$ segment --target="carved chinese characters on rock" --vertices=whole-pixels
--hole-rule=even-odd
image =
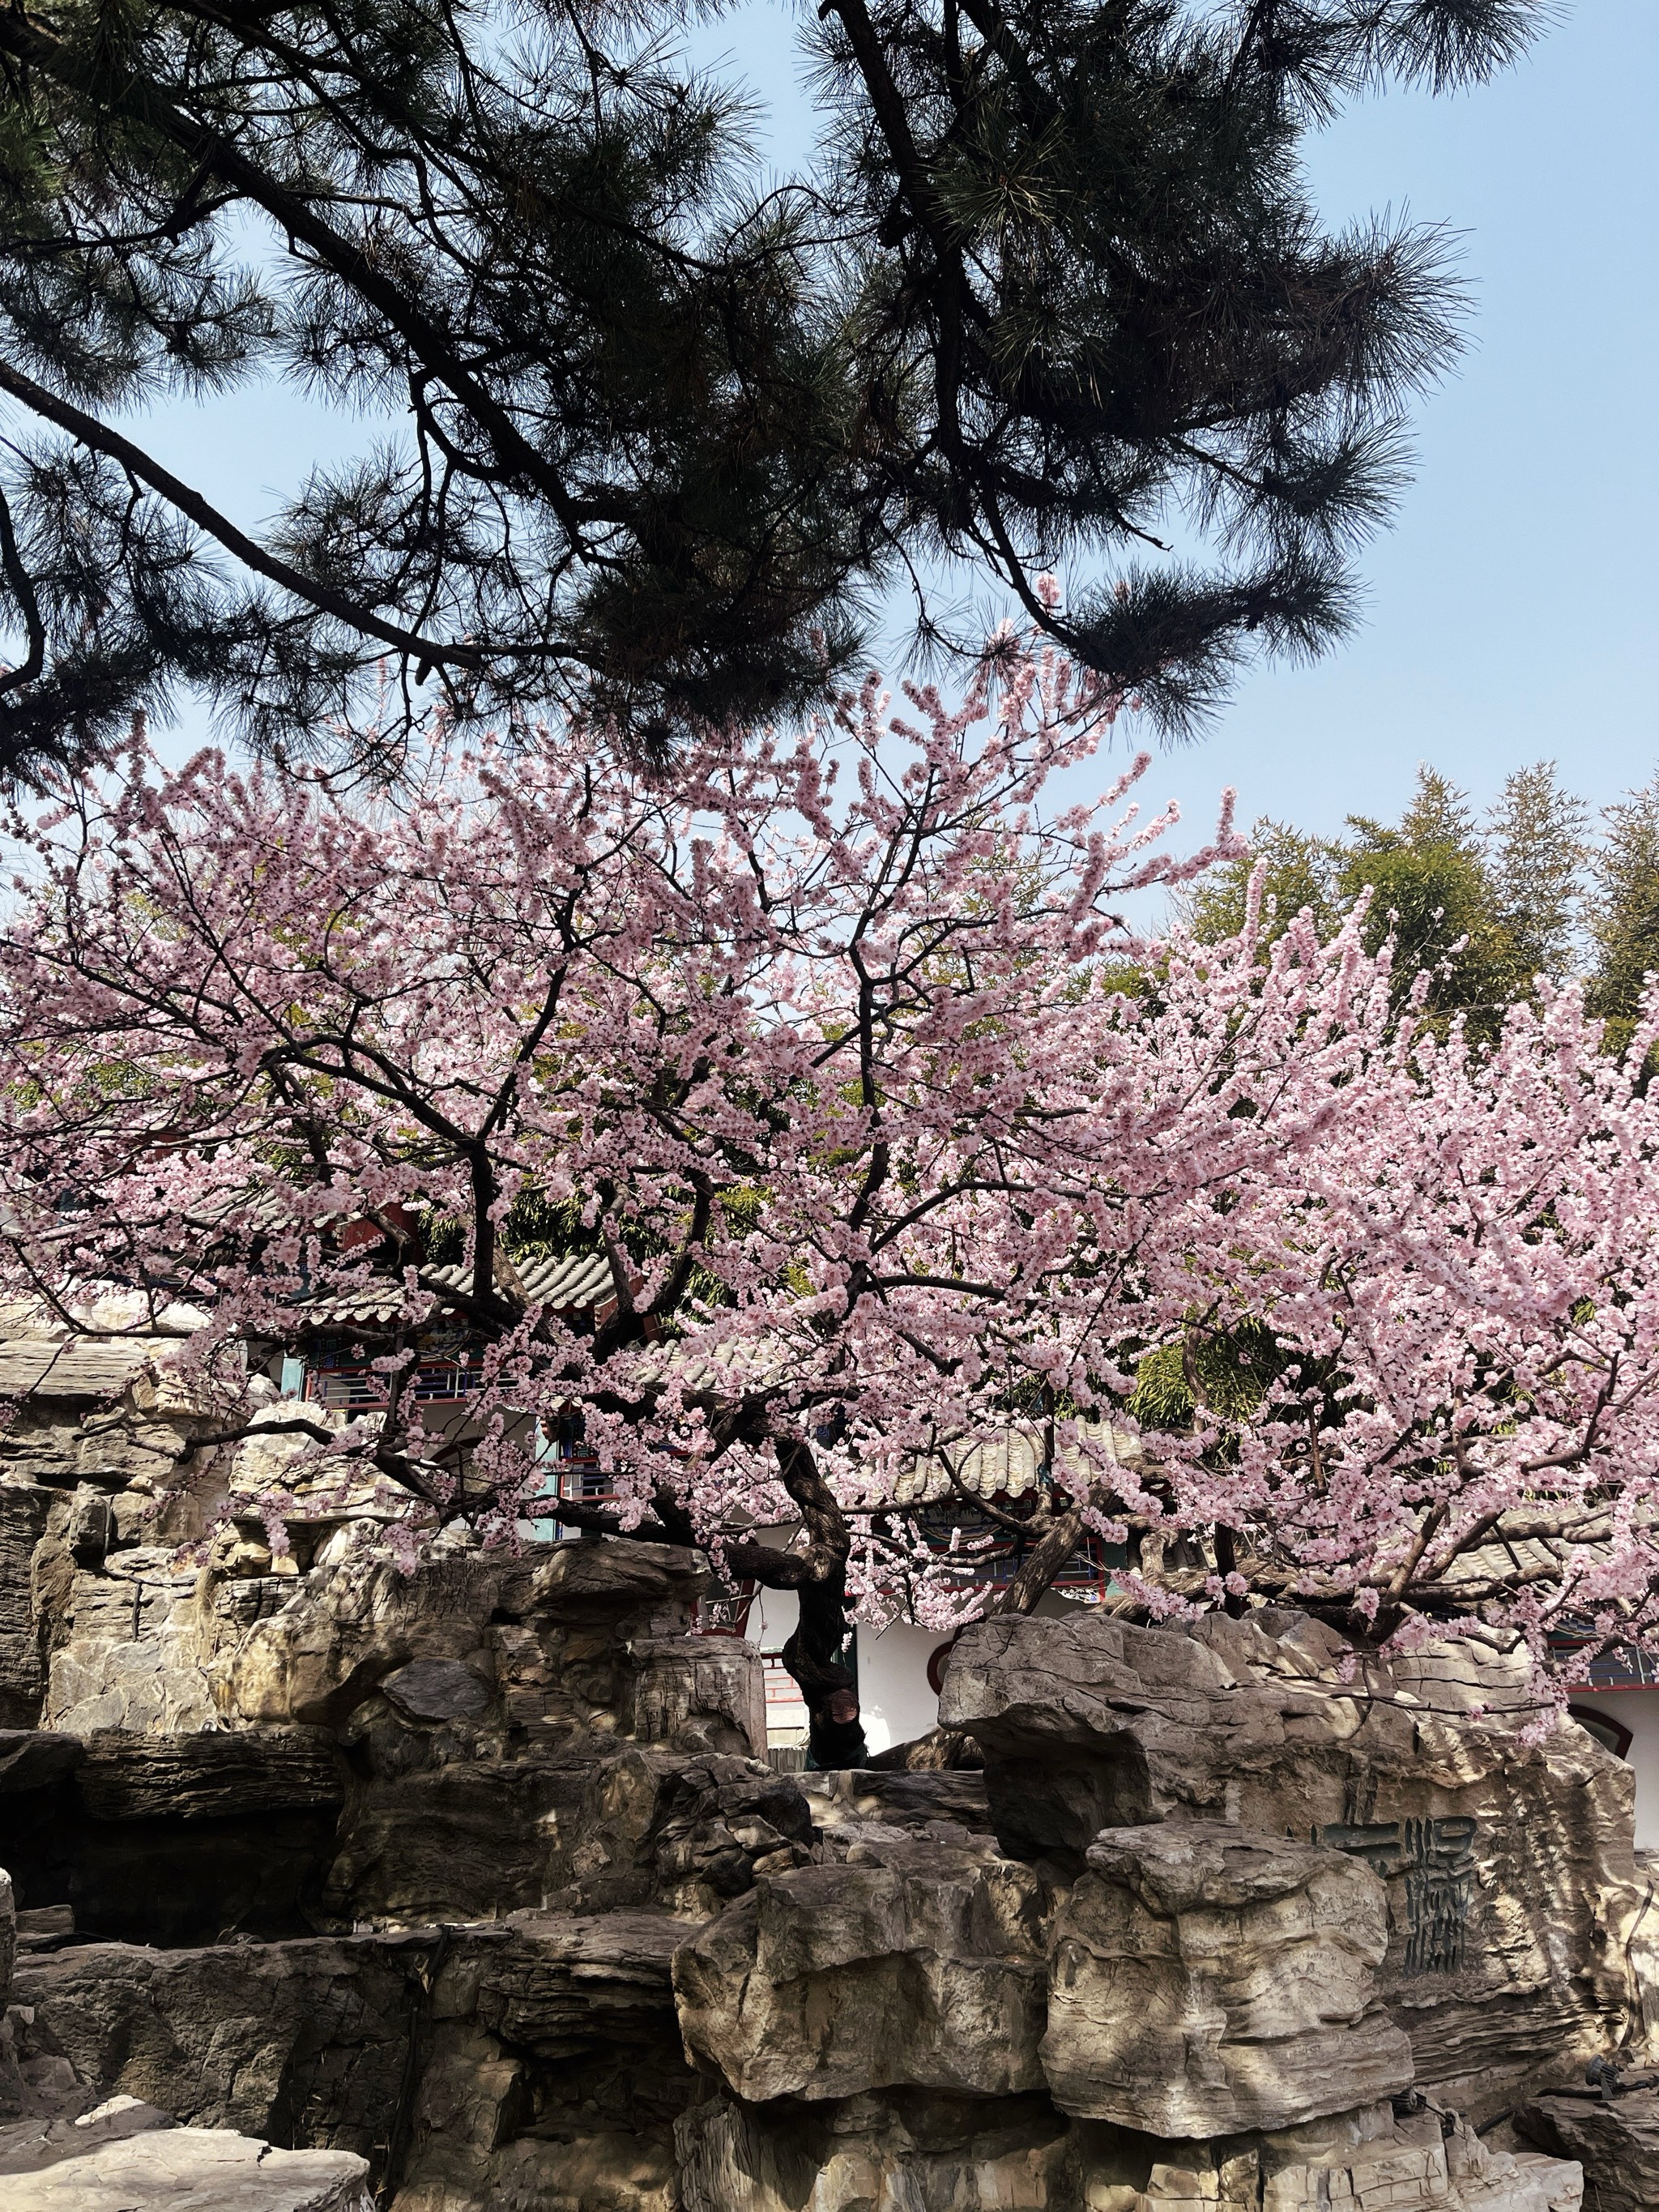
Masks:
[[[1474,1842],[1477,1827],[1474,1819],[1465,1816],[1434,1816],[1375,1823],[1330,1823],[1318,1832],[1316,1840],[1364,1859],[1385,1879],[1404,1875],[1407,1943],[1404,1970],[1407,1975],[1455,1972],[1463,1965],[1467,1928],[1474,1886]]]

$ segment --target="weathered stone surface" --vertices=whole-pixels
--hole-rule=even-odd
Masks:
[[[842,1832],[873,1822],[929,1840],[956,1843],[994,1833],[984,1776],[976,1770],[863,1770],[804,1773],[793,1778],[802,1792],[826,1844],[833,1850]]]
[[[420,1926],[441,1919],[472,1920],[541,1905],[548,1890],[549,1844],[541,1825],[558,1803],[580,1794],[581,1773],[540,1761],[479,1759],[381,1777],[356,1790],[339,1828],[325,1891],[327,1907],[337,1919]]]
[[[628,1651],[635,1669],[629,1682],[629,1696],[623,1716],[628,1732],[641,1741],[667,1744],[678,1748],[765,1758],[767,1741],[763,1660],[757,1649],[739,1638],[681,1635],[632,1638]]]
[[[698,1759],[608,1738],[573,1739],[555,1753],[510,1759],[477,1759],[371,1778],[356,1788],[342,1825],[326,1897],[337,1918],[422,1924],[439,1918],[479,1918],[540,1906],[583,1912],[658,1905],[703,1918],[751,1883],[757,1866],[775,1873],[805,1860],[811,1840],[811,1814],[795,1783],[748,1759],[715,1754]]]
[[[377,1559],[348,1502],[304,1494],[289,1555],[276,1559],[255,1517],[179,1562],[226,1483],[285,1479],[290,1445],[256,1436],[214,1464],[191,1447],[193,1409],[158,1377],[127,1374],[119,1412],[82,1395],[42,1395],[8,1434],[24,1580],[0,1578],[0,1658],[60,1733],[0,1744],[0,1798],[26,1923],[0,2098],[62,2130],[112,2091],[167,2104],[193,2125],[363,2155],[398,2212],[1571,2212],[1572,2167],[1494,2153],[1432,2112],[1397,2122],[1386,2106],[1240,2133],[1245,2112],[1312,2112],[1403,2078],[1397,2033],[1351,2025],[1390,1904],[1378,1984],[1438,2087],[1477,2081],[1490,2110],[1579,2051],[1659,2026],[1659,1961],[1643,1950],[1647,1889],[1628,1857],[1628,1779],[1582,1741],[1522,1750],[1509,1673],[1476,1651],[1425,1652],[1388,1675],[1314,1624],[1280,1615],[1138,1632],[1098,1619],[985,1625],[961,1639],[948,1692],[976,1713],[869,1774],[781,1778],[765,1767],[758,1660],[740,1641],[689,1634],[708,1573],[699,1554],[615,1540],[487,1553],[453,1528],[412,1581]],[[1048,2051],[1060,2094],[1093,2114],[1102,2075],[1188,2100],[1156,2123],[1231,2130],[1203,2140],[1060,2111],[1041,2068]],[[1222,1873],[1243,1850],[1283,1873],[1171,1897],[1170,1853],[1191,1848],[1194,1822],[1225,1822]],[[1096,2023],[1088,1994],[1130,1968],[1163,1981]],[[1045,2031],[1049,1922],[1056,1916],[1075,1974]],[[1162,1823],[1130,1880],[1123,1854],[1147,1822]],[[86,1941],[118,1929],[181,1949]],[[955,1770],[981,1743],[986,1773]]]
[[[970,1729],[985,1747],[991,1811],[1006,1848],[1075,1872],[1099,1830],[1173,1817],[1222,1818],[1266,1833],[1316,1838],[1368,1862],[1388,1884],[1389,1940],[1377,1978],[1380,1997],[1412,2039],[1419,2080],[1446,2102],[1483,2119],[1603,2049],[1640,2007],[1649,1886],[1634,1867],[1631,1771],[1574,1728],[1523,1747],[1516,1723],[1528,1712],[1517,1662],[1464,1644],[1435,1647],[1392,1674],[1304,1616],[1260,1613],[1241,1621],[1210,1615],[1186,1628],[1137,1629],[1093,1613],[1072,1620],[999,1619],[972,1625],[957,1642],[940,1707],[944,1721]]]
[[[430,2051],[416,2103],[412,2138],[397,2202],[398,2212],[676,2212],[671,2130],[696,2087],[680,2051],[671,1977],[672,1955],[691,1928],[665,1915],[615,1912],[585,1919],[551,1914],[522,1914],[497,1927],[462,1929],[433,1989]]]
[[[564,1542],[519,1559],[470,1551],[435,1556],[411,1582],[384,1559],[349,1549],[299,1576],[232,1577],[219,1583],[211,1599],[212,1653],[206,1667],[217,1710],[232,1726],[298,1723],[338,1728],[382,1687],[391,1711],[418,1727],[452,1725],[468,1743],[487,1735],[498,1751],[515,1730],[550,1741],[596,1723],[665,1741],[702,1720],[709,1727],[686,1748],[708,1748],[720,1730],[748,1726],[732,1681],[758,1662],[662,1656],[654,1646],[665,1638],[681,1646],[709,1575],[699,1553],[615,1538],[595,1543]]]
[[[197,1572],[178,1565],[168,1547],[141,1546],[112,1555],[98,1571],[74,1571],[57,1622],[43,1720],[52,1729],[86,1735],[105,1728],[135,1733],[191,1733],[215,1726],[217,1718],[204,1664],[209,1647]]]
[[[458,1660],[417,1659],[393,1671],[380,1685],[385,1695],[404,1718],[416,1722],[480,1719],[490,1710],[491,1686],[475,1671]]]
[[[1580,2160],[1585,2172],[1587,2199],[1594,2212],[1655,2212],[1659,2206],[1659,2090],[1637,2091],[1605,2101],[1591,2092],[1559,2093],[1535,2098],[1516,2115],[1518,2131],[1559,2157]]]
[[[84,1758],[86,1747],[79,1737],[45,1730],[0,1729],[0,1797],[53,1786],[71,1777]]]
[[[723,2097],[702,2104],[684,2117],[675,2131],[683,2212],[866,2212],[872,2206],[902,2212],[1071,2212],[1089,2203],[1075,2171],[1074,2148],[1066,2119],[1040,2096],[982,2100],[903,2094],[854,2098],[840,2106],[746,2106]]]
[[[684,2212],[1578,2212],[1583,2182],[1577,2166],[1534,2155],[1492,2153],[1456,2124],[1449,2135],[1437,2112],[1399,2121],[1384,2104],[1298,2129],[1235,2136],[1214,2144],[1163,2139],[1061,2114],[1040,2096],[984,2102],[892,2092],[834,2105],[747,2106],[721,2096],[694,2106],[676,2129]]]
[[[812,1813],[797,1778],[781,1776],[748,1759],[712,1757],[662,1773],[651,1822],[637,1855],[649,1857],[661,1900],[699,1919],[751,1887],[758,1874],[779,1874],[811,1860],[813,1838]]]
[[[0,1735],[0,1827],[24,1904],[71,1907],[82,1932],[183,1945],[213,1942],[234,1932],[285,1937],[315,1929],[343,1785],[340,1759],[331,1741],[295,1730],[260,1735],[200,1733],[179,1738],[104,1734],[86,1741],[59,1735]]]
[[[100,1731],[88,1738],[76,1782],[88,1812],[100,1821],[165,1818],[182,1820],[340,1804],[344,1797],[344,1770],[334,1739],[325,1732],[295,1729],[246,1732],[212,1732],[137,1738],[112,1731]]]
[[[228,2131],[171,2129],[145,2132],[88,2148],[83,2155],[60,2158],[33,2173],[12,2172],[0,2181],[0,2197],[9,2212],[374,2212],[366,2160],[341,2151],[272,2149],[267,2143]]]
[[[902,1741],[872,1756],[870,1768],[878,1771],[981,1771],[984,1764],[983,1752],[973,1738],[961,1732],[936,1727],[921,1736]]]
[[[677,1951],[695,1931],[692,1924],[663,1914],[623,1911],[588,1917],[540,1912],[518,1914],[494,1927],[471,1927],[460,1933],[439,1978],[433,2002],[435,2017],[468,2019],[499,2040],[545,2058],[563,2058],[599,2045],[607,2048],[658,2043],[674,2032],[672,1962]]]
[[[17,1937],[15,1895],[10,1876],[3,1869],[0,1869],[0,2015],[10,2002],[10,1991]]]
[[[288,1723],[337,1728],[386,1678],[416,1657],[461,1658],[477,1650],[495,1590],[466,1559],[435,1561],[420,1594],[384,1559],[362,1556],[297,1578],[272,1576],[227,1582],[213,1595],[216,1628],[210,1674],[216,1710],[230,1725],[258,1726]]]
[[[82,2081],[164,2107],[190,2124],[352,2151],[370,2159],[383,2152],[405,2092],[411,2030],[420,2016],[438,1939],[429,1930],[424,1938],[313,1939],[167,1952],[99,1942],[18,1960],[13,2002],[27,2006]]]
[[[8,1729],[32,1727],[39,1718],[46,1685],[45,1623],[32,1571],[36,1550],[44,1534],[52,1500],[50,1490],[9,1480],[0,1483],[0,1724]]]
[[[523,2136],[506,2147],[491,2163],[489,2191],[482,2202],[485,2212],[681,2212],[671,2141],[629,2129],[608,2129],[552,2139]],[[426,2207],[404,2207],[400,2197],[397,2212],[426,2212]]]
[[[1386,1897],[1381,1881],[1363,1864],[1338,1852],[1210,1822],[1173,1822],[1104,1832],[1087,1854],[1087,1869],[1052,1925],[1048,2023],[1041,2058],[1055,2100],[1065,2110],[1168,2136],[1209,2137],[1279,2126],[1370,2102],[1410,2085],[1413,2063],[1407,2037],[1372,2009],[1376,1969],[1387,1947]]]
[[[908,1840],[865,1849],[863,1863],[817,1866],[765,1877],[679,1952],[673,1973],[686,2049],[747,2100],[794,2095],[815,2100],[904,2084],[996,2097],[1033,2088],[1041,2081],[1036,2050],[1044,2017],[1041,1884],[1025,1869],[989,1854]]]

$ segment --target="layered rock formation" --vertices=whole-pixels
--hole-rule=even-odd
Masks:
[[[1468,1643],[1438,1647],[1390,1670],[1357,1655],[1333,1632],[1306,1618],[1260,1612],[1242,1621],[1212,1615],[1182,1631],[1139,1629],[1089,1615],[1074,1623],[1012,1619],[977,1624],[956,1646],[940,1708],[945,1723],[970,1731],[985,1749],[990,1812],[1004,1848],[1075,1880],[1101,1832],[1161,1822],[1216,1821],[1338,1852],[1373,1870],[1386,1888],[1388,1943],[1376,1967],[1378,2000],[1411,2042],[1418,2084],[1481,2122],[1517,2103],[1534,2082],[1577,2069],[1626,2033],[1646,2039],[1644,1990],[1651,1990],[1649,1883],[1632,1855],[1632,1777],[1580,1729],[1565,1725],[1529,1744],[1525,1730],[1537,1713],[1521,1664]]]
[[[1375,1973],[1387,1947],[1387,1893],[1371,1869],[1340,1852],[1217,1822],[1185,1821],[1104,1832],[1089,1849],[1084,1869],[1051,1925],[1048,2022],[1041,2062],[1055,2098],[1067,2111],[1165,2136],[1205,2136],[1279,2127],[1374,2104],[1412,2086],[1410,2042],[1376,2006]]]
[[[198,1463],[185,1413],[149,1405],[144,1461],[98,1457],[102,1395],[29,1416],[0,1480],[0,1536],[20,1576],[0,1588],[0,1855],[16,1887],[14,1984],[0,2050],[0,2203],[145,2205],[242,2203],[255,2212],[1575,2212],[1593,2134],[1582,2099],[1542,2148],[1519,2140],[1597,2052],[1644,2053],[1653,2003],[1641,1925],[1659,1914],[1632,1854],[1629,1776],[1577,1730],[1524,1742],[1525,1693],[1499,1661],[1458,1646],[1388,1674],[1291,1615],[1140,1631],[1105,1618],[981,1623],[957,1644],[942,1717],[983,1747],[985,1770],[781,1776],[766,1765],[758,1655],[737,1639],[696,1633],[707,1565],[694,1553],[616,1540],[483,1554],[457,1532],[412,1580],[376,1557],[360,1516],[320,1507],[281,1559],[251,1522],[230,1541],[201,1540],[223,1468]]]

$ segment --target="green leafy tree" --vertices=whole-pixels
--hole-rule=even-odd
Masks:
[[[1342,846],[1262,816],[1252,825],[1246,854],[1218,866],[1200,878],[1184,902],[1194,933],[1212,944],[1237,935],[1245,925],[1249,885],[1257,866],[1264,868],[1260,927],[1264,941],[1274,940],[1301,911],[1310,910],[1322,935],[1330,933],[1344,910],[1337,885],[1346,852]]]
[[[1486,819],[1486,851],[1498,922],[1513,945],[1522,986],[1540,973],[1559,981],[1575,964],[1578,918],[1585,888],[1589,817],[1583,802],[1562,787],[1553,762],[1540,762],[1512,772]]]
[[[1370,892],[1364,935],[1370,951],[1393,938],[1396,992],[1402,1004],[1420,975],[1426,975],[1426,1011],[1436,1018],[1460,1012],[1486,1030],[1539,971],[1560,974],[1570,947],[1583,856],[1583,806],[1559,789],[1550,766],[1524,770],[1511,777],[1484,831],[1465,793],[1438,770],[1423,765],[1411,800],[1396,825],[1352,815],[1346,840],[1325,840],[1265,817],[1254,825],[1247,855],[1212,870],[1194,886],[1186,902],[1196,933],[1212,942],[1233,935],[1243,927],[1251,875],[1263,867],[1261,931],[1272,939],[1304,908],[1327,933],[1364,893]]]
[[[1589,903],[1589,931],[1596,955],[1590,995],[1591,1008],[1608,1020],[1609,1042],[1619,1048],[1627,1040],[1646,975],[1659,969],[1659,781],[1657,778],[1603,811],[1604,834],[1594,864],[1594,886]]]
[[[1348,817],[1354,836],[1338,881],[1345,902],[1351,902],[1367,889],[1372,893],[1364,932],[1369,950],[1393,938],[1395,991],[1401,1003],[1421,977],[1426,979],[1425,1008],[1433,1017],[1462,1013],[1480,1029],[1492,1028],[1513,994],[1517,969],[1516,951],[1499,915],[1497,893],[1467,794],[1426,763],[1420,767],[1413,799],[1395,828],[1358,816]]]
[[[1217,699],[1242,652],[1320,649],[1349,619],[1352,549],[1385,512],[1399,481],[1403,411],[1452,346],[1454,298],[1437,232],[1384,220],[1331,232],[1309,202],[1299,143],[1344,100],[1389,77],[1443,90],[1511,61],[1551,12],[1538,0],[824,0],[805,33],[823,129],[800,174],[775,185],[750,147],[744,97],[678,58],[691,0],[453,8],[447,0],[18,0],[0,12],[0,387],[10,411],[0,489],[0,775],[112,740],[136,706],[198,686],[258,742],[316,747],[382,682],[380,742],[389,752],[438,703],[452,719],[528,717],[547,702],[615,714],[649,748],[712,720],[787,710],[853,658],[872,594],[908,579],[924,641],[957,646],[926,580],[988,578],[1081,661],[1181,728]],[[266,529],[243,529],[145,438],[145,421],[198,395],[289,379],[360,430],[354,459],[313,470]],[[1051,599],[1040,574],[1061,558],[1100,580]],[[1166,542],[1175,514],[1197,533],[1190,562]]]

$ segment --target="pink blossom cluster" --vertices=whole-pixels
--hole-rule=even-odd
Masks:
[[[1143,823],[1131,797],[1144,757],[1093,805],[1044,803],[1097,754],[1120,702],[1015,641],[956,707],[916,687],[896,714],[875,679],[794,735],[705,746],[656,770],[578,727],[538,744],[435,754],[420,788],[371,799],[305,773],[241,772],[210,750],[173,774],[137,750],[122,778],[77,786],[45,818],[11,820],[16,867],[0,949],[0,1290],[70,1317],[109,1285],[199,1319],[180,1361],[234,1425],[247,1413],[247,1352],[298,1343],[331,1303],[374,1291],[395,1313],[364,1345],[380,1375],[379,1409],[314,1443],[315,1474],[361,1461],[416,1508],[395,1543],[464,1508],[489,1540],[513,1541],[545,1477],[533,1437],[578,1415],[627,1528],[674,1517],[723,1555],[759,1529],[806,1521],[842,1528],[854,1604],[948,1626],[981,1601],[915,1500],[967,1455],[1037,1421],[1097,1534],[1127,1547],[1119,1596],[1155,1612],[1268,1597],[1407,1640],[1459,1621],[1527,1638],[1642,1644],[1654,1633],[1659,1451],[1659,1117],[1641,1082],[1654,1019],[1615,1060],[1571,989],[1515,1006],[1490,1050],[1390,1009],[1389,955],[1364,951],[1358,915],[1326,942],[1305,917],[1274,939],[1138,939],[1117,914],[1126,893],[1178,882],[1239,848],[1231,829],[1183,863],[1158,850],[1175,810]],[[459,1306],[483,1352],[462,1459],[404,1386],[435,1296],[419,1255],[447,1228],[473,1271]],[[610,1255],[616,1291],[593,1315],[539,1308],[523,1294],[514,1237],[532,1201],[570,1240]],[[1260,1384],[1137,1437],[1135,1388],[1147,1354],[1212,1340]],[[339,1237],[342,1221],[381,1224],[377,1245]]]

